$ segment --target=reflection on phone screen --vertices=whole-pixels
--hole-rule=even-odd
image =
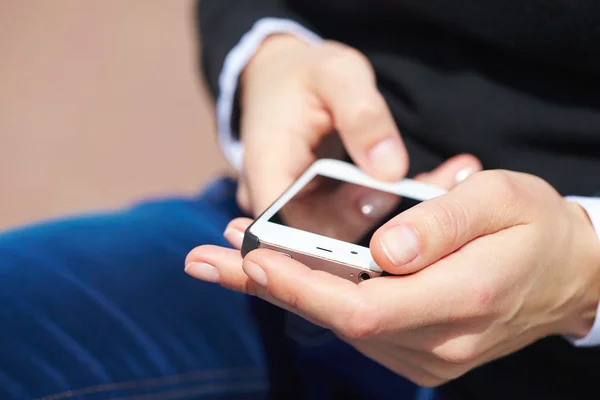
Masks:
[[[355,184],[319,175],[314,178],[276,213],[268,221],[316,234],[368,247],[371,237],[378,228],[395,216],[419,203],[420,201]]]

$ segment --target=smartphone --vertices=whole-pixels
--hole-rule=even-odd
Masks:
[[[392,183],[378,181],[368,176],[354,165],[339,160],[321,159],[313,164],[261,215],[245,231],[242,249],[243,257],[256,248],[270,249],[297,260],[314,269],[322,270],[357,283],[381,276],[383,271],[372,258],[369,247],[370,240],[375,231],[393,217],[423,201],[444,194],[444,190],[408,179]]]

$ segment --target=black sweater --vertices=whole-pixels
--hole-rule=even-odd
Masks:
[[[257,20],[266,17],[279,17],[297,21],[325,38],[343,42],[360,50],[368,56],[376,71],[380,88],[387,100],[407,145],[411,159],[411,174],[428,170],[454,154],[466,152],[476,155],[487,169],[501,168],[532,173],[545,179],[564,195],[600,196],[600,2],[592,0],[427,0],[201,0],[199,10],[205,77],[214,94],[217,90],[217,78],[226,55]],[[600,348],[576,349],[561,338],[548,338],[512,355],[479,368],[445,387],[446,394],[462,399],[532,399],[577,398],[573,390],[586,390],[595,398],[600,394]]]

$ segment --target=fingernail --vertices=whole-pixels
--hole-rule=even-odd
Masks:
[[[467,167],[462,169],[456,174],[455,178],[457,183],[461,183],[462,182],[475,172],[475,169],[471,167]]]
[[[247,276],[255,282],[261,286],[266,287],[268,282],[267,281],[267,276],[264,270],[258,265],[252,262],[246,261],[243,265],[243,269]]]
[[[243,243],[244,233],[240,231],[233,228],[228,227],[224,232],[224,237],[236,248],[241,248]]]
[[[381,193],[373,191],[369,191],[359,198],[359,207],[361,214],[370,219],[378,221],[392,211],[396,205],[398,198],[396,195],[389,195],[386,193]]]
[[[372,148],[369,153],[369,159],[373,166],[383,175],[399,179],[404,171],[404,164],[402,158],[402,145],[399,138],[389,138],[379,143]]]
[[[389,260],[396,266],[401,266],[415,259],[418,254],[418,241],[416,233],[412,228],[402,225],[397,225],[385,231],[382,237],[381,242],[384,251]]]
[[[213,266],[209,264],[205,263],[199,263],[193,262],[185,265],[185,272],[190,275],[198,279],[208,282],[214,283],[218,283],[220,279],[219,271]]]

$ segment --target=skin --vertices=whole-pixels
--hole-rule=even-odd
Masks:
[[[374,72],[367,58],[357,51],[340,43],[328,42],[310,45],[293,36],[276,35],[269,38],[251,60],[241,76],[241,138],[244,143],[243,171],[240,177],[238,202],[247,212],[258,215],[272,203],[318,156],[339,157],[344,147],[356,164],[369,174],[380,180],[398,180],[405,176],[408,166],[408,157],[398,129],[383,97],[377,89]]]
[[[268,250],[254,250],[243,261],[238,250],[207,246],[196,247],[186,259],[186,272],[196,278],[217,283],[227,288],[257,296],[329,329],[364,354],[395,372],[422,386],[436,386],[453,379],[480,365],[513,352],[541,338],[551,335],[584,336],[591,328],[600,295],[600,244],[593,228],[583,209],[559,196],[550,185],[535,176],[507,171],[486,171],[476,173],[444,195],[422,203],[406,211],[379,229],[373,238],[370,246],[373,257],[383,269],[398,276],[371,279],[357,285],[338,277],[311,269],[296,261]],[[388,258],[383,237],[396,226],[407,227],[415,232],[418,244],[416,258],[403,265],[397,265]],[[453,187],[447,180],[456,170],[451,159],[424,180],[439,186]],[[251,220],[233,220],[224,234],[235,247],[240,248],[243,232]]]
[[[600,244],[591,223],[582,208],[565,200],[546,182],[532,175],[508,171],[481,171],[481,165],[475,157],[462,154],[417,179],[450,190],[447,194],[419,204],[389,221],[375,233],[369,248],[379,266],[396,276],[368,280],[358,285],[321,271],[315,271],[294,260],[267,250],[254,250],[243,261],[238,250],[209,246],[196,247],[186,258],[186,272],[193,277],[262,298],[329,329],[364,354],[397,373],[423,386],[435,386],[457,377],[482,364],[515,351],[548,335],[586,336],[593,323],[600,294]],[[344,147],[356,164],[369,174],[381,180],[395,180],[405,176],[409,162],[397,128],[381,94],[377,91],[374,72],[363,54],[338,43],[326,42],[311,46],[293,37],[277,35],[267,39],[241,76],[241,137],[245,145],[244,164],[237,201],[250,213],[259,214],[320,155],[337,156]],[[230,222],[224,236],[239,250],[244,230],[252,220],[241,219]],[[468,172],[476,172],[459,185]]]

